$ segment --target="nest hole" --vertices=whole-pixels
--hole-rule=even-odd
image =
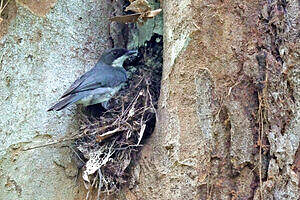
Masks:
[[[154,34],[152,38],[143,46],[139,48],[139,56],[133,60],[129,60],[125,62],[124,67],[128,73],[128,80],[126,84],[118,94],[109,101],[109,109],[105,110],[101,105],[95,105],[81,109],[80,122],[79,138],[74,141],[73,145],[77,152],[78,159],[82,160],[82,175],[87,189],[98,188],[98,191],[115,191],[126,185],[132,183],[131,175],[132,167],[139,158],[139,153],[144,143],[151,135],[155,129],[156,119],[156,113],[160,91],[162,71],[163,39],[160,35]]]

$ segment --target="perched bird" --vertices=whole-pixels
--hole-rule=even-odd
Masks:
[[[104,52],[99,60],[95,66],[89,71],[84,74],[72,84],[68,90],[63,94],[60,101],[51,107],[48,111],[52,111],[53,110],[58,111],[67,107],[72,104],[82,104],[85,106],[101,103],[106,110],[108,107],[108,101],[120,90],[123,85],[127,80],[126,71],[123,67],[123,62],[128,58],[132,56],[137,56],[137,50],[128,50],[121,48],[114,48]]]

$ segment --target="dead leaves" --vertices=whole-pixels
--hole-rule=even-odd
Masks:
[[[117,16],[110,19],[113,21],[125,23],[136,22],[142,25],[145,22],[149,19],[154,17],[158,15],[162,10],[162,9],[151,10],[151,8],[147,0],[128,0],[130,1],[130,5],[127,7],[126,7],[125,11],[132,11],[136,13],[122,16]]]
[[[126,7],[125,11],[132,11],[136,13],[143,13],[147,12],[151,10],[151,7],[150,7],[148,2],[145,0],[138,0],[131,2],[131,4],[127,7]]]

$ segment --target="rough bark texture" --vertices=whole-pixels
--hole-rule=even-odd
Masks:
[[[157,129],[143,149],[139,165],[135,169],[138,179],[137,184],[129,194],[134,194],[136,199],[290,199],[297,200],[299,196],[299,153],[296,154],[299,144],[299,99],[299,2],[295,0],[287,1],[274,0],[270,1],[212,1],[178,1],[164,0],[164,69]]]
[[[138,199],[281,199],[297,200],[299,196],[300,158],[299,141],[300,121],[299,56],[299,2],[295,0],[286,1],[278,0],[217,1],[184,0],[178,1],[164,0],[164,71],[157,127],[155,132],[144,147],[141,156],[140,163],[133,167],[135,181],[133,189],[126,189],[116,198],[133,200]],[[125,30],[117,24],[109,28],[107,19],[112,8],[119,15],[122,3],[110,4],[106,1],[58,1],[52,10],[55,1],[20,1],[29,11],[11,1],[5,12],[5,19],[0,25],[0,69],[0,123],[0,199],[84,199],[86,194],[82,186],[75,181],[77,170],[70,157],[71,150],[67,148],[44,148],[24,152],[23,149],[54,138],[58,135],[76,130],[74,113],[69,110],[58,113],[46,113],[45,111],[69,85],[72,81],[95,63],[102,50],[112,45],[123,46]],[[138,36],[132,46],[137,46],[146,41]],[[146,29],[141,31],[140,36],[150,32]],[[157,26],[154,22],[151,31],[155,32]],[[33,13],[45,18],[36,17]]]
[[[80,181],[76,181],[77,167],[72,160],[73,151],[67,147],[46,147],[27,151],[23,150],[40,144],[44,144],[61,137],[76,130],[76,113],[74,107],[60,112],[45,112],[58,98],[63,92],[76,78],[95,64],[102,52],[113,44],[123,46],[125,42],[116,38],[123,36],[118,29],[109,27],[109,18],[112,12],[123,9],[117,4],[110,4],[106,1],[92,1],[62,0],[57,2],[54,7],[55,0],[47,1],[20,1],[21,5],[11,1],[1,16],[3,20],[0,26],[0,89],[0,199],[81,199],[85,199],[86,193]],[[116,40],[111,39],[113,34]]]

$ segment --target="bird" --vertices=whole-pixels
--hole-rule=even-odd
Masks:
[[[101,104],[107,111],[108,107],[108,101],[120,90],[127,80],[126,70],[123,68],[123,64],[126,59],[133,56],[137,56],[138,52],[137,50],[129,50],[122,48],[114,48],[105,51],[100,58],[94,67],[79,78],[71,85],[61,97],[59,101],[46,111],[58,111],[63,109],[73,104],[82,104],[83,106],[87,106],[101,103]]]

